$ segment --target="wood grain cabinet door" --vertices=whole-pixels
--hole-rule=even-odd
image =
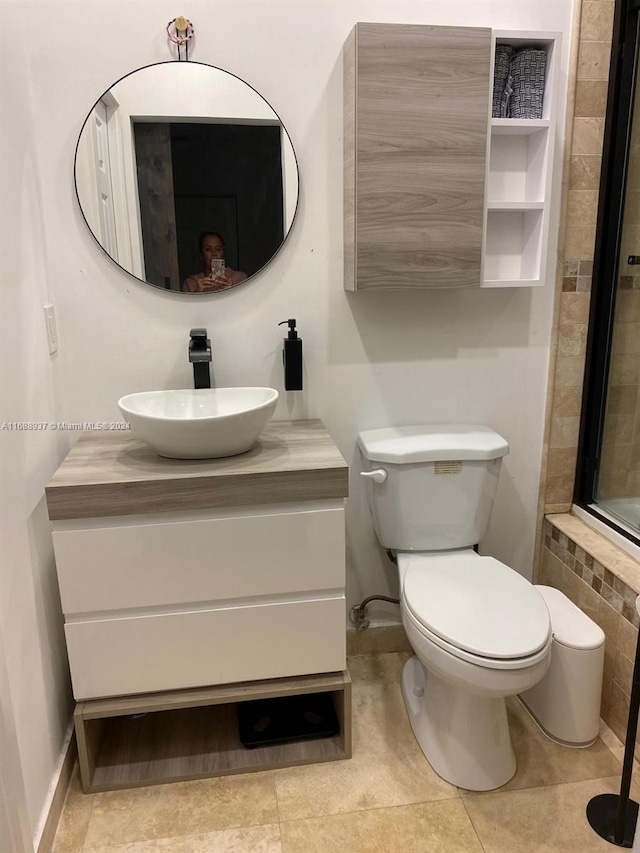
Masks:
[[[352,290],[415,289],[480,286],[485,182],[491,70],[491,29],[478,28],[358,23],[345,45],[345,289]]]

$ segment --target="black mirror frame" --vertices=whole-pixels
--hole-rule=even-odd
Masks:
[[[77,178],[77,164],[78,152],[83,132],[92,113],[103,97],[122,81],[133,74],[155,66],[176,64],[180,60],[170,60],[162,62],[149,63],[123,75],[107,88],[96,100],[91,107],[81,126],[75,148],[73,163],[73,174],[75,194],[80,212],[89,232],[99,247],[115,266],[137,282],[164,292],[180,296],[184,295],[195,296],[210,296],[225,293],[252,280],[263,272],[274,260],[280,253],[287,241],[292,231],[296,221],[300,200],[300,172],[298,160],[291,136],[282,120],[269,101],[254,87],[238,76],[220,67],[201,62],[189,61],[189,64],[198,65],[222,72],[234,78],[247,86],[267,104],[278,120],[290,143],[296,168],[298,187],[295,207],[290,226],[282,242],[269,260],[258,270],[242,282],[226,287],[222,290],[206,293],[172,290],[142,279],[132,273],[116,261],[107,251],[94,233],[85,215],[80,199]]]

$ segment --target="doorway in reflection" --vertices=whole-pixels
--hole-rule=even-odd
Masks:
[[[280,125],[142,122],[135,121],[133,125],[145,274],[147,282],[173,290],[180,290],[182,281],[202,270],[198,239],[203,231],[217,232],[224,238],[226,264],[251,276],[268,263],[283,242],[285,234],[281,134]]]

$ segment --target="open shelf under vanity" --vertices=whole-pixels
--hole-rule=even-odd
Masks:
[[[183,690],[81,702],[76,706],[75,717],[81,779],[84,793],[104,791],[315,763],[351,757],[351,682],[348,671],[233,684],[190,690]],[[237,704],[244,701],[327,692],[331,693],[339,724],[339,732],[331,737],[277,744],[249,749],[240,742],[237,721]]]

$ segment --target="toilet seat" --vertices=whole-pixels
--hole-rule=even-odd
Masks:
[[[490,658],[472,654],[448,643],[425,627],[406,607],[403,613],[403,619],[408,636],[409,634],[407,622],[419,635],[447,652],[453,657],[486,669],[499,670],[519,670],[531,667],[547,658],[552,642],[552,635],[550,635],[548,641],[539,651],[528,657],[504,659]]]
[[[407,565],[402,586],[402,598],[407,615],[415,628],[432,641],[457,657],[493,668],[515,668],[530,664],[546,654],[551,638],[551,628],[549,614],[544,600],[534,586],[513,570],[493,558],[462,553],[445,555],[421,554],[402,555]]]

